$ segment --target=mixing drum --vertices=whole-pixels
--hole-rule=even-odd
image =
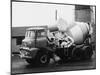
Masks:
[[[74,25],[70,27],[69,26],[69,30],[67,27],[67,34],[74,39],[75,44],[82,44],[86,38],[86,37],[89,32],[89,27],[87,23],[81,23],[77,22],[75,23],[74,24]]]

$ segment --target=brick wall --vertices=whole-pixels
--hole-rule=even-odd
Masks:
[[[90,9],[85,9],[83,10],[75,10],[75,21],[82,22],[91,22],[91,14]]]
[[[96,21],[93,22],[94,19],[95,21],[95,13],[94,15],[95,10],[90,9],[89,7],[87,8],[85,7],[84,9],[84,5],[81,9],[79,5],[79,9],[77,5],[77,8],[75,11],[75,21],[81,22],[85,22],[89,23],[87,22],[91,23],[91,24],[93,28],[92,41],[92,43],[93,41],[95,45],[96,41],[96,24],[94,22]]]

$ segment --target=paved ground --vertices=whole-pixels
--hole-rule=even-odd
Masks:
[[[46,72],[50,71],[48,72],[53,71],[65,71],[78,70],[91,69],[95,69],[96,64],[95,59],[95,54],[93,55],[91,60],[87,60],[75,61],[70,61],[66,63],[60,64],[49,64],[48,66],[42,67],[35,65],[32,66],[27,63],[24,59],[20,59],[18,55],[16,55],[12,56],[12,72],[13,74],[18,73],[33,73],[42,72]]]

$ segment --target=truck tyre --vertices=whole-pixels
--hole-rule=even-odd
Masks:
[[[43,51],[44,52],[40,51],[37,53],[36,60],[34,60],[38,62],[36,63],[39,65],[48,65],[48,64],[50,61],[50,57],[48,53]]]
[[[31,64],[29,65],[34,65],[36,63],[35,60],[36,59],[26,59],[27,63]]]
[[[87,46],[84,46],[82,49],[84,50],[83,59],[91,59],[91,58],[93,54],[93,49],[92,51],[91,47]]]
[[[80,59],[82,55],[82,51],[81,48],[77,48],[75,47],[72,52],[72,57],[75,59],[79,58]]]

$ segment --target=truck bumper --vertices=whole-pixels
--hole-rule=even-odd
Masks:
[[[20,58],[25,59],[30,59],[35,57],[37,53],[38,50],[35,48],[30,49],[22,48],[20,50],[20,55],[19,53]]]
[[[33,57],[29,56],[26,56],[23,54],[18,55],[21,57],[19,58],[26,59],[31,59]]]

